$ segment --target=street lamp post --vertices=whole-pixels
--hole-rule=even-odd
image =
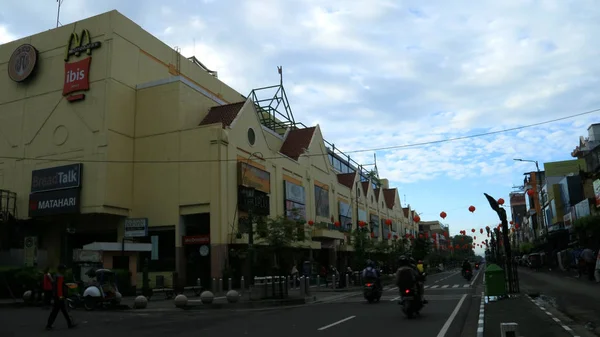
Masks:
[[[541,205],[540,199],[542,186],[541,181],[541,172],[539,166],[538,161],[534,160],[529,160],[516,158],[512,160],[516,161],[525,162],[530,162],[535,164],[536,168],[537,175],[536,180],[537,185],[536,198],[537,198],[539,203],[540,203],[540,212],[541,213],[537,214],[538,222],[545,230],[546,238],[547,241],[548,235],[548,226],[544,223],[543,205]],[[534,232],[534,237],[537,237],[535,230]]]

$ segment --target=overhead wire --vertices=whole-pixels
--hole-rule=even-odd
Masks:
[[[600,108],[591,110],[558,118],[501,130],[485,132],[481,133],[464,136],[448,138],[439,140],[381,147],[344,151],[345,154],[356,153],[384,151],[424,146],[476,138],[516,131],[557,122],[582,116],[598,112],[600,112]],[[106,160],[74,159],[43,158],[11,156],[0,155],[0,159],[23,160],[51,162],[66,162],[89,163],[137,164],[167,164],[190,163],[205,163],[226,162],[228,161],[237,162],[238,158],[232,159],[210,159],[188,160]],[[274,160],[285,159],[288,157],[282,156],[275,156],[271,157],[257,157],[257,159],[264,160]],[[310,154],[306,153],[300,156],[306,157],[323,156],[325,154]]]

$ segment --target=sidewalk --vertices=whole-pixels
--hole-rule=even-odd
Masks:
[[[517,323],[519,326],[519,336],[528,337],[548,336],[549,337],[572,337],[573,335],[568,332],[563,328],[549,316],[540,309],[526,296],[518,296],[520,297],[509,298],[485,304],[484,325],[484,337],[498,337],[500,334],[500,323]]]

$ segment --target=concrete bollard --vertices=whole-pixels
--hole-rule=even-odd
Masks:
[[[211,289],[213,293],[216,293],[218,289],[216,288],[218,287],[217,284],[217,280],[216,278],[212,278],[212,282]]]
[[[317,288],[320,288],[320,275],[317,275],[316,278],[316,284]]]
[[[228,290],[233,290],[232,278],[228,278]]]
[[[196,283],[197,287],[199,287],[200,289],[201,285],[201,279],[199,278],[197,278],[197,282]]]
[[[242,276],[240,282],[240,290],[242,294],[243,294],[243,293],[245,289],[245,281],[244,276]]]
[[[501,323],[500,325],[501,333],[501,337],[520,337],[519,332],[518,323]]]
[[[332,276],[332,289],[334,289],[335,291],[336,287],[336,276],[334,273]]]
[[[133,308],[136,309],[144,309],[147,307],[148,301],[146,297],[142,296],[137,296],[134,301]]]
[[[186,307],[188,303],[188,299],[185,295],[181,294],[179,295],[177,295],[174,300],[174,303],[177,308],[184,308]]]
[[[212,292],[208,291],[205,291],[201,293],[200,297],[203,304],[210,304],[212,303],[214,299],[214,295]]]
[[[300,297],[304,297],[305,296],[305,292],[304,285],[305,287],[304,281],[304,277],[302,277],[304,276],[300,277],[300,283],[299,287]]]
[[[310,277],[305,277],[304,281],[305,293],[306,296],[310,296]]]
[[[346,287],[349,288],[350,286],[350,276],[347,272],[345,275],[345,279]]]
[[[223,289],[223,280],[224,279],[220,278],[218,280],[218,293],[222,293]]]

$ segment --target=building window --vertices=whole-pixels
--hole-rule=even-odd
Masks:
[[[341,228],[345,231],[350,231],[352,228],[352,210],[351,206],[347,203],[340,201],[339,202],[339,219],[341,226]]]
[[[316,185],[314,186],[315,198],[316,215],[320,217],[324,217],[329,218],[330,214],[329,205],[329,195],[328,190],[325,189]]]
[[[248,141],[251,146],[255,144],[256,138],[255,132],[253,128],[248,128],[247,135]]]
[[[302,221],[306,220],[305,199],[305,191],[304,187],[284,180],[284,205],[285,213],[287,218],[293,220]]]

